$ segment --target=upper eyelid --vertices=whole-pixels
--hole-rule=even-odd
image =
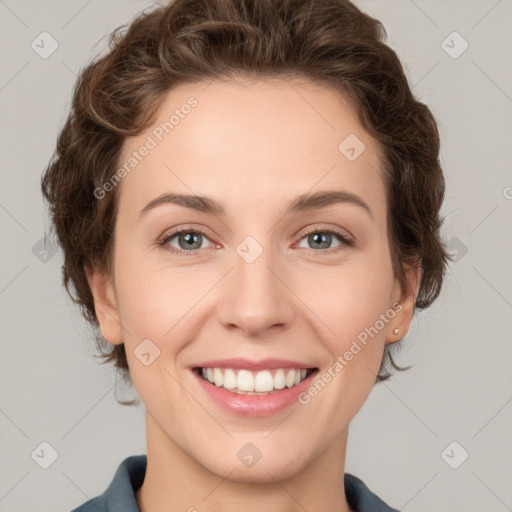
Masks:
[[[338,226],[336,227],[324,225],[316,226],[313,225],[312,227],[307,227],[300,230],[295,236],[301,236],[301,238],[313,232],[332,231],[336,234],[340,235],[344,235],[347,239],[354,240],[355,238],[349,231],[344,228]],[[341,231],[343,233],[338,233]]]
[[[318,225],[320,226],[305,227],[298,231],[294,236],[298,236],[300,235],[305,236],[310,233],[317,231],[319,232],[323,230],[326,231],[341,231],[346,234],[347,238],[353,239],[355,238],[349,231],[344,228],[339,227],[335,227],[324,225]],[[171,236],[171,237],[175,236],[181,232],[196,232],[200,233],[204,235],[208,235],[209,228],[204,227],[184,226],[180,226],[175,228],[171,228],[169,232],[165,232],[160,238],[162,239]]]

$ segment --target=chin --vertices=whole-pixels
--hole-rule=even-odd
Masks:
[[[203,464],[208,471],[228,480],[232,482],[252,484],[257,483],[265,484],[272,483],[290,478],[302,470],[307,461],[305,460],[299,461],[296,455],[290,456],[293,450],[286,450],[283,454],[277,453],[273,450],[272,456],[266,456],[264,451],[257,461],[256,458],[244,460],[244,452],[240,454],[240,461],[237,454],[234,458],[225,458],[219,463],[218,459],[213,461],[213,464]]]

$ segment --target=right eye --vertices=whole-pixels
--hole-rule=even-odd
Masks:
[[[163,249],[171,252],[180,254],[187,253],[191,255],[197,254],[194,251],[201,249],[203,239],[209,240],[208,239],[203,231],[189,228],[178,228],[163,238],[159,243],[159,244]],[[176,238],[177,239],[178,247],[171,245],[171,241]]]

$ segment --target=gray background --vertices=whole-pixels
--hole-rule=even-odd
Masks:
[[[512,0],[478,0],[358,0],[359,7],[383,21],[389,35],[388,43],[399,53],[418,98],[429,105],[438,120],[442,139],[441,160],[446,174],[447,192],[443,213],[446,217],[443,235],[458,260],[450,265],[442,297],[427,311],[417,314],[398,363],[414,364],[414,368],[377,387],[351,424],[346,469],[363,479],[371,489],[395,507],[412,512],[443,511],[512,511],[512,346],[511,342],[512,292],[512,176],[511,172],[512,98]],[[0,512],[69,510],[104,491],[123,457],[145,452],[144,407],[121,407],[114,399],[134,396],[117,383],[114,370],[95,361],[92,334],[60,284],[61,251],[53,255],[48,241],[46,261],[41,260],[40,246],[48,222],[40,191],[39,178],[54,149],[57,132],[64,121],[77,71],[107,42],[102,37],[152,3],[140,1],[0,1],[1,66],[0,75],[0,112],[2,121],[0,211],[1,238],[0,295],[1,314],[0,401]],[[45,60],[30,47],[42,31],[48,31],[60,46]],[[41,442],[48,442],[59,456],[46,470],[33,453],[41,453]],[[456,31],[470,44],[467,50],[455,59],[463,44]],[[464,450],[470,455],[462,464]]]

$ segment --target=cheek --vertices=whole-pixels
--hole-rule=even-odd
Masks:
[[[121,284],[119,305],[121,314],[128,331],[134,335],[152,338],[158,344],[158,340],[175,338],[175,333],[182,328],[182,322],[202,295],[211,287],[210,279],[200,280],[192,275],[184,276],[170,269],[155,269],[140,267],[134,269],[129,278]]]
[[[187,304],[191,303],[193,293],[189,287],[185,286],[179,274],[170,269],[157,268],[152,260],[142,251],[128,250],[130,244],[120,242],[116,249],[115,269],[116,295],[119,313],[125,334],[125,343],[128,358],[133,357],[133,351],[145,338],[149,339],[157,346],[160,351],[168,350],[173,347],[164,347],[162,339],[170,339],[174,338],[173,326],[186,314]],[[134,241],[131,247],[137,247]]]
[[[353,345],[354,340],[361,348],[356,358],[360,361],[365,360],[366,366],[380,362],[387,323],[380,320],[390,307],[389,300],[394,281],[390,262],[384,258],[369,258],[366,262],[341,269],[332,275],[330,283],[325,289],[329,290],[322,296],[318,288],[312,297],[312,303],[323,304],[324,317],[319,314],[332,329],[331,335],[325,337],[329,344],[330,351],[336,356],[344,354]]]
[[[149,261],[141,257],[132,256],[123,260],[123,272],[117,276],[118,303],[121,320],[126,332],[124,341],[133,384],[149,411],[163,402],[179,402],[181,388],[175,385],[175,378],[179,378],[176,367],[180,351],[195,335],[195,322],[191,319],[196,312],[194,306],[211,286],[211,278],[206,280],[193,278],[193,273],[185,274],[176,269],[156,267]],[[149,364],[145,364],[142,354],[149,352]]]

